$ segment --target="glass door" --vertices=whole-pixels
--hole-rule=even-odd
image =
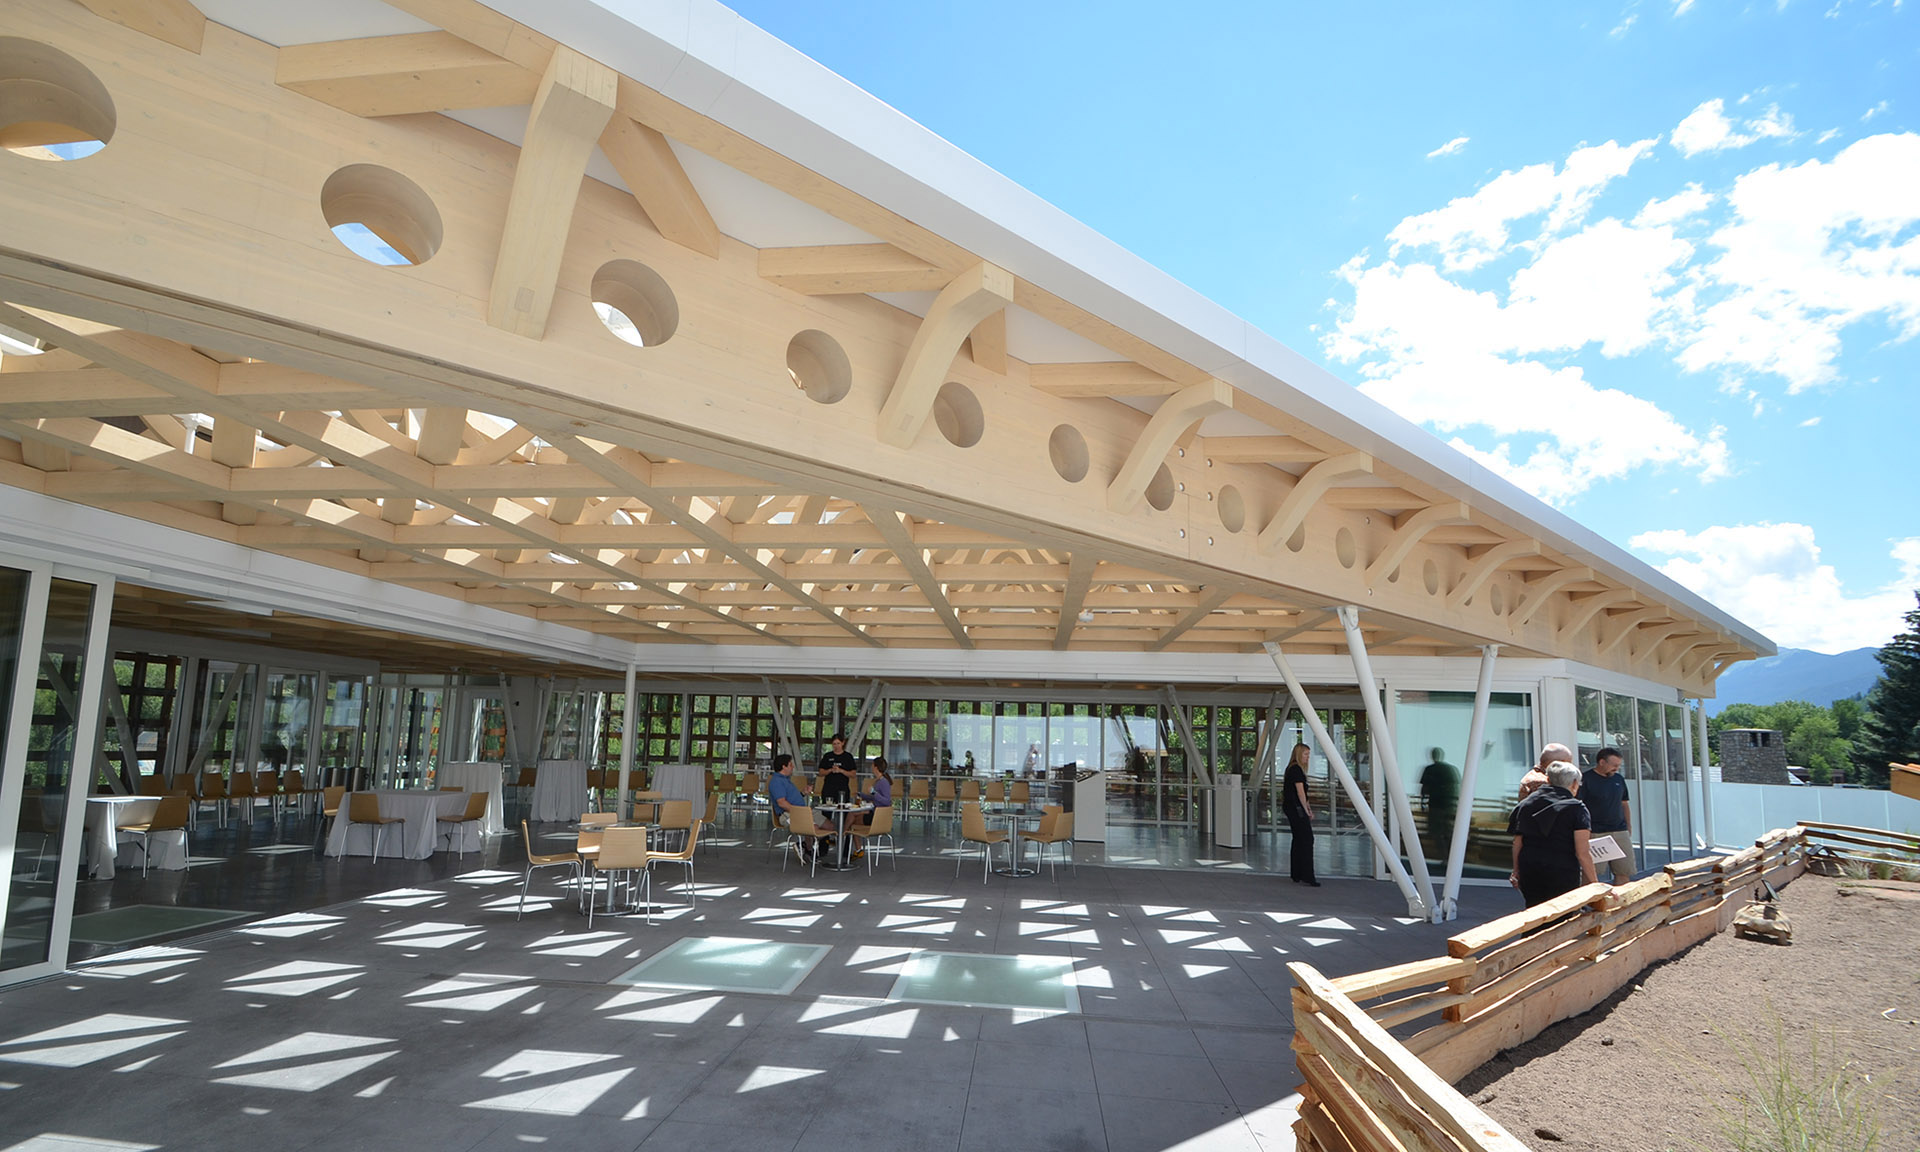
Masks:
[[[0,567],[0,854],[7,864],[0,881],[0,984],[47,975],[64,968],[82,840],[82,816],[98,748],[106,625],[111,602],[111,579],[98,584],[26,565]]]

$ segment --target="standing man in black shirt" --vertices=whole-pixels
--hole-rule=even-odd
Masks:
[[[831,739],[832,751],[821,758],[817,771],[819,801],[825,804],[846,804],[852,798],[858,765],[856,759],[846,751],[846,741],[843,734],[837,732]],[[846,850],[846,846],[837,842],[836,837],[831,849],[843,866],[847,861],[840,854]]]
[[[1616,842],[1623,855],[1608,861],[1612,883],[1617,885],[1632,879],[1634,858],[1630,832],[1631,820],[1627,783],[1619,773],[1623,759],[1621,752],[1613,747],[1603,747],[1595,756],[1595,767],[1584,772],[1578,798],[1588,807],[1592,822],[1591,832],[1595,836],[1608,836]]]

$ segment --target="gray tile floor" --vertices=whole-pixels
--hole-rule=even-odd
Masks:
[[[1302,959],[1333,975],[1441,953],[1444,936],[1517,906],[1510,891],[1467,889],[1459,923],[1405,923],[1396,889],[1375,881],[1329,880],[1319,889],[1215,869],[1080,867],[1077,875],[980,883],[978,872],[935,857],[904,856],[893,869],[808,876],[743,846],[701,855],[698,908],[585,923],[549,871],[537,877],[525,919],[515,921],[517,841],[494,864],[431,876],[394,861],[392,889],[99,958],[68,975],[0,993],[0,1150],[56,1134],[138,1148],[518,1149],[551,1141],[578,1148],[877,1149],[1290,1149],[1288,1096],[1294,1089],[1286,962]],[[908,957],[928,951],[1052,957],[1072,962],[1081,1012],[1059,1014],[887,1000]],[[676,941],[713,936],[825,945],[828,953],[788,995],[653,989],[612,982]],[[657,876],[659,900],[680,898],[675,868]]]

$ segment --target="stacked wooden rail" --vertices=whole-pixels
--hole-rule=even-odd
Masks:
[[[1592,1009],[1644,969],[1724,930],[1765,881],[1778,889],[1806,870],[1810,852],[1920,864],[1920,838],[1824,823],[1774,830],[1739,852],[1684,861],[1616,889],[1599,883],[1453,936],[1445,956],[1332,979],[1301,963],[1291,964],[1296,1032],[1293,1047],[1305,1082],[1295,1136],[1302,1152],[1468,1152],[1524,1149],[1524,1145],[1450,1086],[1497,1053],[1527,1041],[1554,1023]],[[1429,1021],[1400,1041],[1387,1030]]]

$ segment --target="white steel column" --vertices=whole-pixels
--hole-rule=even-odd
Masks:
[[[1714,828],[1712,798],[1712,780],[1710,770],[1710,756],[1705,699],[1697,700],[1696,722],[1698,762],[1702,781],[1702,807],[1703,829],[1707,847],[1710,851],[1718,846]]]
[[[1437,918],[1439,914],[1431,877],[1412,812],[1410,800],[1399,770],[1393,733],[1384,713],[1358,623],[1358,607],[1344,606],[1336,610],[1344,630],[1373,738],[1374,758],[1381,771],[1388,799],[1404,839],[1414,878],[1426,903],[1425,912]]]
[[[1278,642],[1265,642],[1264,647],[1283,677],[1293,701],[1301,712],[1304,721],[1327,756],[1329,764],[1354,806],[1355,813],[1384,859],[1391,876],[1408,902],[1409,915],[1427,919],[1431,905],[1422,900],[1398,855],[1372,811],[1367,799],[1341,757],[1339,747],[1321,723],[1310,699],[1294,674]]]
[[[1464,855],[1470,836],[1472,811],[1498,645],[1484,645],[1482,654],[1460,784],[1460,791],[1451,842],[1447,849],[1446,870],[1440,911],[1443,921],[1457,918],[1457,897],[1464,868]]]
[[[53,910],[53,925],[48,952],[48,965],[56,972],[66,968],[84,835],[84,812],[91,789],[91,750],[98,745],[101,714],[101,677],[86,675],[87,668],[95,668],[112,658],[108,642],[116,578],[109,576],[93,576],[76,573],[63,577],[57,570],[54,579],[66,578],[93,583],[93,595],[81,667],[79,709],[74,718],[73,756]]]
[[[626,667],[622,722],[622,742],[616,811],[620,820],[625,821],[630,816],[629,779],[633,767],[636,730],[635,700],[637,683],[637,664],[630,661]]]

